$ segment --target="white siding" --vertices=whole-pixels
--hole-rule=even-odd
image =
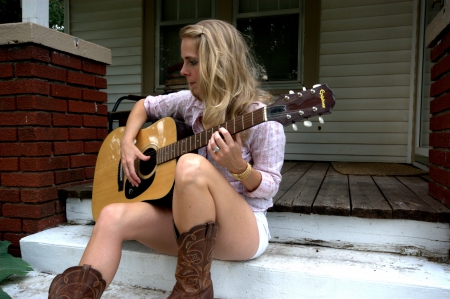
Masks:
[[[286,129],[288,142],[286,152],[286,159],[344,161],[358,161],[407,162],[410,148],[408,146],[410,135],[410,110],[412,98],[411,75],[413,43],[413,1],[389,0],[321,0],[321,12],[319,78],[320,83],[326,83],[335,92],[336,104],[332,114],[325,117],[325,124],[321,125],[317,123],[311,128],[299,128],[300,133],[294,133],[291,128]]]
[[[112,65],[108,66],[106,78],[108,83],[108,87],[106,91],[108,94],[108,105],[110,111],[118,98],[124,95],[133,94],[140,95],[142,90],[142,43],[143,9],[141,0],[70,0],[69,13],[70,11],[70,34],[83,39],[111,49],[112,55]],[[121,104],[120,110],[130,110],[135,102],[126,103]]]

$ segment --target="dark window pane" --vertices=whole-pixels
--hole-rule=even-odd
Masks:
[[[288,15],[267,17],[243,19],[237,20],[237,27],[247,38],[250,45],[253,49],[259,61],[265,68],[267,72],[268,81],[297,80],[298,56],[298,37],[299,17],[296,13],[295,15]]]
[[[258,1],[259,0],[249,0],[245,1],[239,1],[239,13],[257,12],[255,11],[257,11]]]
[[[162,21],[175,20],[177,20],[178,16],[178,0],[163,0],[165,1],[161,1],[162,5],[162,12],[161,17]]]
[[[167,78],[167,71],[168,67],[172,66],[182,61],[181,57],[180,48],[181,41],[179,37],[179,30],[184,26],[168,26],[164,27],[161,27],[160,38],[160,47],[159,80],[159,84],[164,85]]]

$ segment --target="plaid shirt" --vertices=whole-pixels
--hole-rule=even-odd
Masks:
[[[242,155],[244,160],[252,164],[253,168],[259,171],[262,176],[262,181],[258,188],[251,192],[245,189],[242,183],[234,179],[226,168],[216,163],[209,155],[205,146],[199,149],[198,153],[208,159],[230,183],[235,189],[239,193],[243,196],[254,211],[265,211],[273,205],[272,197],[277,193],[282,177],[280,171],[284,161],[284,154],[286,138],[283,127],[280,123],[272,121],[268,121],[255,126],[246,131],[246,136],[242,146]],[[201,121],[204,109],[204,104],[196,99],[189,91],[181,91],[173,94],[154,96],[148,96],[144,103],[145,108],[149,117],[158,119],[168,116],[179,119],[183,119],[187,124],[191,125],[195,134],[204,131]],[[265,104],[259,103],[255,103],[251,108],[258,109]]]

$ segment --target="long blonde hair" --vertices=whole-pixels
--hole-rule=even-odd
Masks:
[[[259,68],[250,52],[249,48],[244,39],[237,29],[229,23],[218,20],[206,20],[193,25],[184,26],[180,31],[180,38],[190,37],[195,39],[198,45],[199,71],[199,99],[206,105],[203,117],[203,127],[208,128],[218,125],[245,113],[250,104],[256,101],[267,102],[271,100],[270,94],[259,88],[258,73]]]

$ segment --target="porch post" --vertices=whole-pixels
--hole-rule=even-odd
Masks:
[[[448,207],[450,207],[450,0],[441,10],[426,29],[426,45],[431,48],[430,55],[430,59],[434,64],[431,69],[431,79],[433,82],[430,89],[430,96],[434,98],[430,103],[430,138],[429,143],[432,148],[429,151],[429,159],[430,163],[429,172],[430,177],[429,188],[429,194],[441,202]]]
[[[108,88],[105,77],[107,64],[111,64],[111,51],[100,46],[34,23],[12,23],[0,25],[0,239],[10,241],[9,252],[16,256],[20,255],[20,238],[57,225],[66,221],[65,210],[65,200],[58,197],[58,190],[63,187],[92,182],[97,155],[101,144],[107,133],[107,93],[99,90]]]
[[[49,27],[49,0],[21,0],[22,10],[22,22],[30,22],[38,24],[45,27]]]

